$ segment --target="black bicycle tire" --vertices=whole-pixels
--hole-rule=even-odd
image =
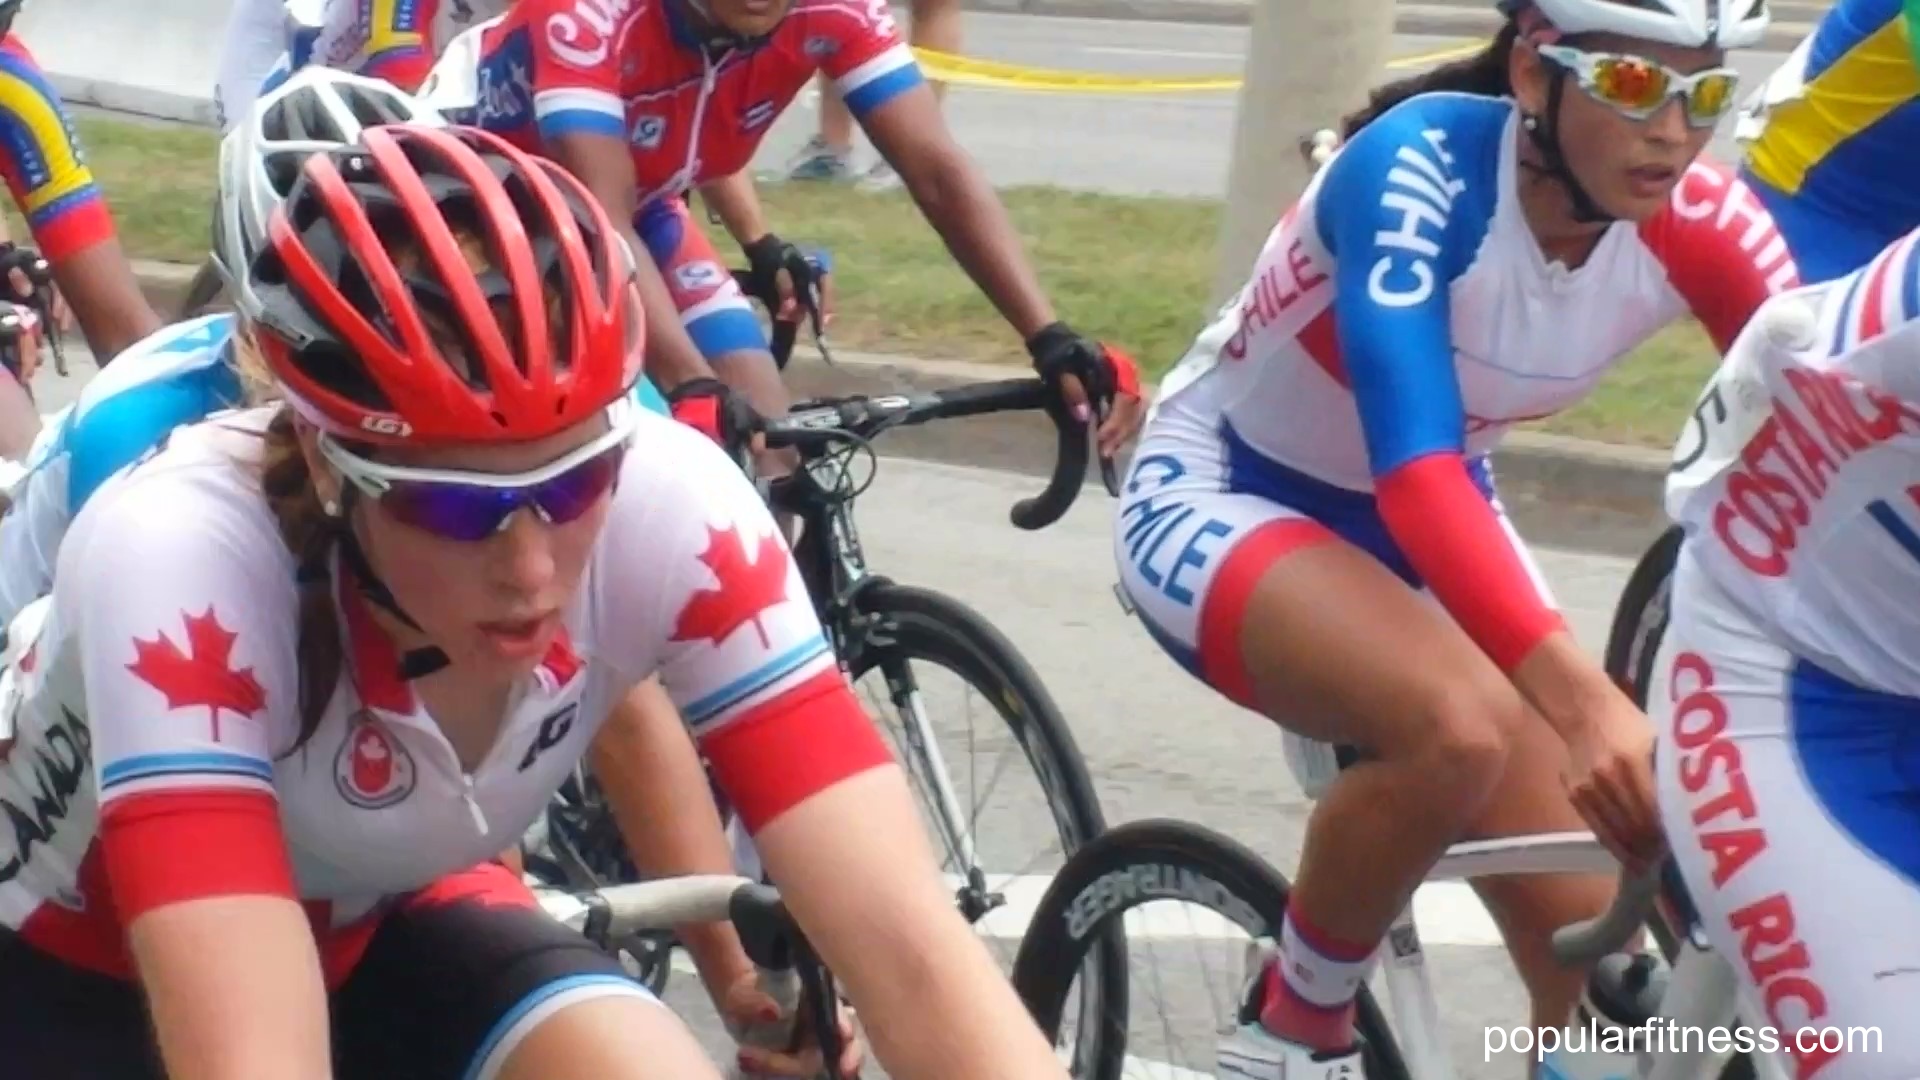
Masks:
[[[183,321],[208,313],[212,306],[219,298],[224,289],[224,282],[210,257],[199,266],[190,282],[176,315],[176,320]]]
[[[1646,692],[1659,642],[1667,621],[1662,617],[1649,642],[1639,640],[1644,624],[1644,614],[1650,605],[1662,598],[1669,584],[1684,533],[1679,525],[1666,529],[1643,553],[1627,579],[1615,608],[1604,654],[1604,667],[1609,677],[1644,710],[1647,701]]]
[[[1048,1039],[1056,1038],[1066,997],[1092,940],[1106,941],[1116,937],[1126,911],[1147,896],[1101,908],[1101,902],[1123,894],[1117,889],[1088,901],[1083,894],[1102,886],[1111,875],[1130,873],[1135,866],[1170,867],[1202,877],[1221,887],[1246,910],[1240,913],[1225,911],[1195,896],[1181,896],[1241,925],[1251,936],[1277,939],[1290,887],[1284,875],[1243,844],[1203,826],[1173,819],[1143,819],[1113,827],[1075,854],[1041,897],[1015,963],[1012,982]],[[1356,1028],[1364,1043],[1366,1080],[1411,1080],[1399,1046],[1369,987],[1363,985],[1356,1000]],[[1103,1034],[1103,1047],[1112,1047],[1095,1074],[1075,1080],[1116,1080],[1124,1064],[1126,1044],[1124,1028],[1118,1040]],[[1072,930],[1076,915],[1090,910],[1098,912],[1077,937]],[[1249,926],[1241,916],[1250,913],[1261,925]]]
[[[1107,825],[1090,774],[1067,723],[1037,673],[1009,639],[986,618],[961,601],[932,590],[877,580],[856,594],[856,620],[877,620],[890,640],[876,644],[871,634],[849,633],[847,640],[863,643],[851,649],[849,677],[856,678],[876,669],[890,657],[919,658],[945,665],[988,694],[1039,779],[1057,829],[1072,831],[1062,837],[1063,853],[1069,866],[1077,851],[1104,834]],[[1117,938],[1093,961],[1100,987],[1094,1004],[1118,1000],[1124,1007],[1127,974],[1124,938]],[[1080,1054],[1097,1059],[1109,1052],[1102,1041]],[[1015,716],[1010,716],[1004,705],[1015,702]]]

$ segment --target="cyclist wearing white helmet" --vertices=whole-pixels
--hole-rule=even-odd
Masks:
[[[1448,844],[1470,837],[1591,827],[1623,861],[1646,861],[1661,848],[1651,775],[1652,727],[1570,634],[1495,497],[1486,461],[1506,430],[1578,403],[1617,360],[1661,328],[1693,313],[1724,348],[1767,294],[1794,282],[1795,270],[1763,209],[1728,173],[1695,160],[1736,96],[1725,50],[1758,41],[1767,17],[1754,0],[1544,0],[1504,6],[1508,21],[1484,54],[1382,90],[1269,236],[1248,283],[1166,377],[1123,493],[1113,540],[1125,595],[1158,644],[1211,687],[1282,726],[1295,772],[1324,795],[1311,820],[1278,949],[1250,987],[1241,1027],[1220,1047],[1219,1075],[1297,1079],[1360,1073],[1352,1003],[1390,924]],[[1552,929],[1603,910],[1613,890],[1611,875],[1476,882],[1529,989],[1536,1024],[1563,1024],[1583,977],[1556,965],[1547,946]]]

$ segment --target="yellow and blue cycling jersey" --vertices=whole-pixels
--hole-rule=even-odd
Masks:
[[[1744,176],[1774,216],[1807,283],[1827,280],[1854,270],[1920,223],[1920,187],[1913,175],[1920,162],[1920,62],[1916,61],[1914,25],[1920,18],[1920,0],[1837,0],[1810,36],[1773,77],[1760,133],[1747,148]]]
[[[43,72],[18,38],[10,34],[0,39],[0,175],[24,214],[36,245],[50,261],[68,257],[114,235],[107,206],[88,168],[69,119]]]

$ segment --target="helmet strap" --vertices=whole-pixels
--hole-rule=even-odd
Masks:
[[[1542,159],[1541,163],[1521,162],[1524,167],[1559,183],[1568,194],[1574,220],[1584,224],[1612,223],[1618,219],[1600,208],[1574,175],[1561,149],[1558,128],[1558,118],[1568,74],[1556,66],[1549,84],[1547,105],[1543,116],[1523,113],[1523,127]]]
[[[372,567],[350,526],[340,529],[339,552],[356,588],[368,602],[384,610],[415,631],[424,633],[423,628],[404,611]],[[399,659],[397,675],[403,681],[411,681],[431,674],[447,666],[449,661],[444,652],[435,645],[406,650]],[[343,516],[350,513],[356,492],[350,487],[343,493]]]

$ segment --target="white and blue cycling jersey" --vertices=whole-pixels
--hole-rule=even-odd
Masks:
[[[60,544],[73,518],[103,481],[162,442],[172,429],[242,404],[241,384],[234,363],[235,317],[218,314],[167,326],[125,350],[87,384],[77,400],[48,426],[27,462],[28,474],[14,486],[11,505],[0,519],[0,628],[22,607],[49,591]],[[650,411],[668,415],[667,405],[648,379],[640,379],[635,398]]]
[[[172,429],[241,403],[240,378],[231,362],[232,315],[212,315],[165,327],[124,351],[87,384],[78,399],[49,426],[28,461],[29,475],[16,486],[12,504],[0,521],[0,627],[22,607],[45,593],[51,585],[59,545],[72,518],[103,481],[154,446]]]
[[[1408,99],[1365,126],[1329,161],[1269,235],[1249,281],[1166,377],[1123,493],[1114,537],[1124,590],[1156,640],[1193,672],[1238,701],[1248,692],[1238,648],[1238,621],[1251,588],[1274,559],[1301,544],[1337,536],[1370,553],[1415,588],[1429,589],[1488,655],[1509,666],[1560,623],[1494,500],[1485,460],[1508,429],[1578,403],[1616,361],[1655,332],[1692,312],[1724,347],[1766,295],[1795,283],[1795,266],[1763,207],[1729,172],[1697,162],[1678,180],[1668,206],[1645,222],[1612,224],[1577,269],[1545,256],[1519,202],[1519,111],[1510,99],[1437,92]]]

